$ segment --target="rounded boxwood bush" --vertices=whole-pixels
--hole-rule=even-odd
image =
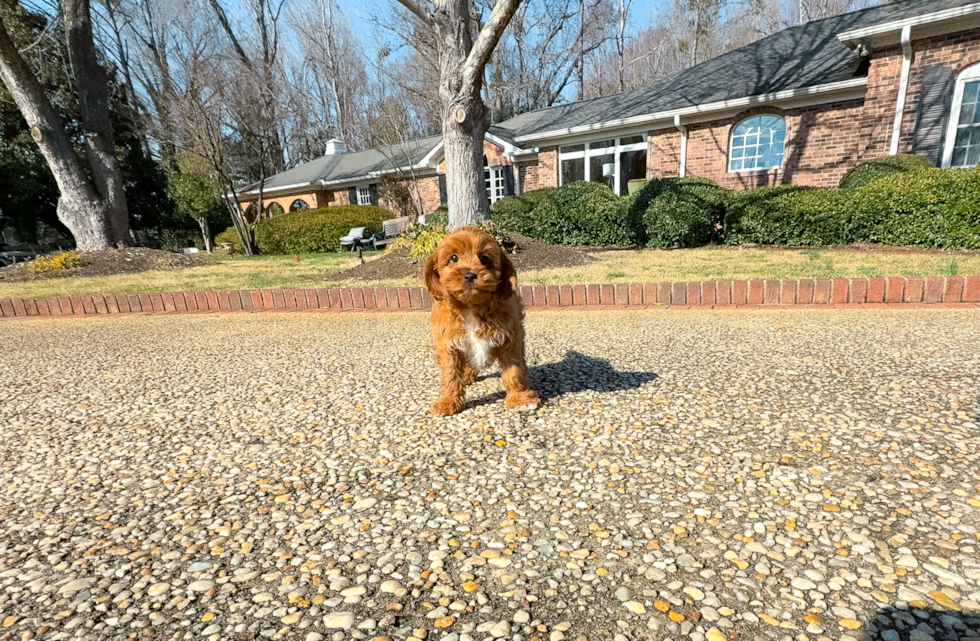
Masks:
[[[536,206],[554,192],[556,188],[544,188],[513,196],[508,196],[491,205],[490,210],[491,220],[498,226],[506,230],[528,235],[533,231],[533,222],[530,215]]]
[[[918,156],[906,154],[900,154],[894,156],[884,157],[859,164],[847,171],[841,179],[838,186],[842,189],[853,189],[862,187],[882,178],[896,174],[902,174],[931,168],[931,164],[925,159]]]
[[[515,203],[506,212],[499,209],[494,221],[503,228],[523,234],[543,242],[561,244],[603,246],[608,245],[632,245],[642,242],[642,221],[630,219],[629,198],[619,198],[605,185],[588,182],[574,182],[552,190],[545,195],[532,197],[541,199],[530,211],[525,212],[523,208]]]
[[[631,206],[633,210],[632,217],[642,219],[647,239],[646,246],[659,248],[676,247],[698,247],[720,240],[729,192],[710,179],[697,177],[655,179],[647,183],[636,195]]]
[[[366,227],[365,238],[380,230],[382,222],[392,217],[392,212],[375,206],[345,205],[292,212],[259,222],[255,232],[257,245],[262,254],[294,254],[338,251],[340,238],[348,234],[351,228]]]

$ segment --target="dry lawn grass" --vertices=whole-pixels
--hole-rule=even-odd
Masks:
[[[569,268],[525,271],[519,276],[522,284],[551,284],[752,279],[867,277],[881,276],[980,275],[980,252],[946,252],[894,250],[876,248],[834,249],[713,248],[669,251],[658,250],[597,252],[595,264]],[[419,285],[416,279],[344,282],[323,282],[323,276],[352,267],[358,261],[354,255],[333,253],[301,256],[298,263],[290,256],[220,258],[210,265],[171,271],[153,271],[104,277],[70,278],[18,283],[0,283],[0,297],[15,297],[109,293],[148,293],[152,292],[307,287],[379,286]]]
[[[204,266],[171,270],[153,270],[136,273],[94,277],[64,278],[14,283],[0,283],[0,297],[18,297],[117,293],[124,294],[172,291],[198,291],[301,287],[323,278],[327,274],[346,269],[357,263],[357,257],[348,253],[325,253],[300,256],[300,262],[294,262],[293,256],[215,257],[214,262]]]

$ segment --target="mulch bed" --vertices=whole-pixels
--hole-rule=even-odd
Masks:
[[[518,271],[568,267],[588,264],[597,261],[583,248],[548,244],[537,241],[522,235],[509,232],[510,237],[516,242],[515,252],[507,254]],[[328,282],[346,282],[369,281],[421,277],[422,262],[412,263],[408,256],[408,248],[403,248],[385,253],[379,257],[349,269],[326,276],[324,280]]]
[[[67,270],[54,270],[33,274],[26,269],[25,263],[20,263],[0,268],[0,282],[19,282],[70,277],[104,276],[153,270],[170,270],[209,264],[208,254],[182,254],[145,248],[127,248],[125,249],[112,249],[96,252],[79,252],[84,265],[78,268]]]

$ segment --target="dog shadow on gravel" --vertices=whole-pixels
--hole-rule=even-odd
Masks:
[[[976,640],[980,635],[980,612],[960,612],[952,609],[916,608],[910,605],[906,610],[890,606],[883,607],[861,626],[858,638],[864,641],[927,641],[931,638],[935,641],[945,641]]]
[[[534,387],[543,403],[565,394],[576,393],[589,390],[599,392],[615,392],[635,389],[658,378],[658,374],[652,372],[632,371],[617,371],[607,360],[588,356],[579,352],[570,350],[566,352],[562,360],[555,363],[548,363],[529,367],[529,375]],[[482,405],[500,400],[504,395],[503,391],[475,400],[470,405]],[[499,377],[499,374],[491,374],[480,379]]]

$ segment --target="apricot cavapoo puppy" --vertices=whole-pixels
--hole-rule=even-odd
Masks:
[[[441,373],[440,397],[431,408],[432,415],[447,416],[461,411],[465,405],[465,387],[473,383],[478,373],[495,362],[499,363],[507,408],[525,410],[535,409],[540,401],[529,380],[525,358],[523,311],[514,267],[495,240],[486,232],[470,227],[461,227],[446,237],[429,257],[424,266],[424,283],[434,299],[431,322],[436,364]]]

